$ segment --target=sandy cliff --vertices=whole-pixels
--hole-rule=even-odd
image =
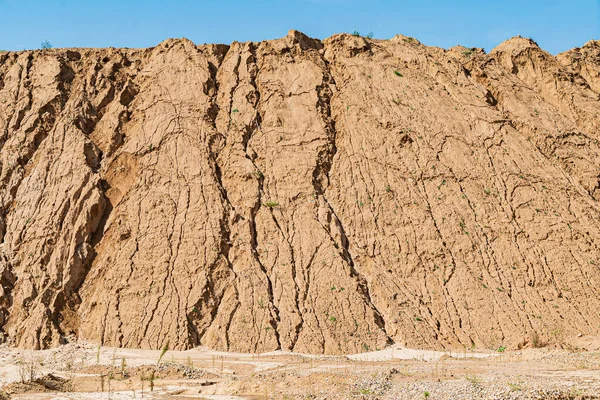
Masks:
[[[487,54],[478,49],[429,47],[403,35],[384,41],[339,34],[320,42],[293,30],[284,38],[268,42],[198,46],[187,40],[168,40],[151,49],[61,49],[0,54],[0,337],[23,347],[44,348],[77,338],[112,346],[158,348],[168,341],[172,348],[183,349],[202,344],[216,349],[248,352],[281,349],[317,353],[369,351],[393,343],[432,348],[526,346],[580,334],[600,335],[600,45],[596,41],[554,57],[524,37],[511,38]]]

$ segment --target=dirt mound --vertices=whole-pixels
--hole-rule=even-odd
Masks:
[[[194,367],[195,366],[170,362],[166,362],[156,366],[146,365],[133,368],[123,368],[115,366],[98,365],[90,365],[77,368],[76,371],[79,373],[94,375],[113,376],[118,378],[134,376],[137,377],[149,377],[152,373],[158,379],[192,379],[215,378],[219,378],[219,375]]]
[[[32,382],[26,383],[12,383],[4,387],[7,394],[5,396],[20,394],[31,393],[58,392],[63,392],[69,390],[69,380],[50,374],[36,379]],[[3,394],[4,392],[0,391],[0,399],[4,399]],[[11,397],[5,397],[8,399]]]
[[[319,41],[292,30],[284,39],[263,42],[197,46],[188,40],[168,40],[151,49],[65,49],[0,53],[0,335],[20,346],[45,349],[75,337],[106,345],[160,349],[167,342],[176,350],[202,345],[222,350],[252,352],[278,349],[330,354],[374,350],[392,342],[414,347],[454,348],[463,346],[488,348],[534,346],[579,334],[600,335],[599,205],[600,195],[600,66],[598,41],[554,57],[523,37],[512,38],[486,55],[481,49],[429,47],[402,35],[384,41],[343,34]]]

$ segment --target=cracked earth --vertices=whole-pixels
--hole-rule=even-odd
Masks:
[[[548,345],[562,346],[575,336],[600,336],[600,230],[600,106],[600,43],[593,42],[553,57],[527,38],[513,37],[487,54],[481,49],[429,47],[402,35],[383,41],[343,34],[319,41],[292,30],[285,38],[270,41],[199,46],[185,39],[170,39],[151,49],[61,49],[0,54],[0,340],[23,348],[46,349],[77,340],[123,348],[186,350],[200,345],[217,350],[250,353],[278,350],[330,355],[376,351],[392,344],[428,349],[518,349]]]

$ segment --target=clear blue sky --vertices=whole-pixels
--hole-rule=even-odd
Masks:
[[[590,39],[600,39],[600,0],[467,0],[461,1],[443,0],[362,0],[159,0],[0,0],[0,49],[13,50],[39,48],[42,40],[47,39],[56,47],[147,47],[155,45],[168,37],[186,37],[197,43],[229,43],[235,40],[239,41],[272,39],[284,36],[289,29],[299,29],[311,37],[324,38],[336,33],[358,31],[365,34],[373,31],[375,38],[389,38],[399,33],[414,37],[426,44],[447,47],[459,44],[469,47],[483,47],[488,51],[505,39],[518,34],[533,38],[545,49],[553,53],[582,45]]]

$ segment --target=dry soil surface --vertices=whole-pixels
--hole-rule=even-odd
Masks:
[[[395,346],[376,352],[346,356],[317,356],[277,352],[258,354],[223,353],[203,348],[180,351],[166,351],[157,367],[160,351],[101,348],[86,344],[72,344],[55,349],[42,351],[19,350],[5,346],[0,349],[0,384],[12,399],[59,400],[108,399],[187,399],[239,400],[246,399],[452,399],[598,399],[600,391],[600,351],[570,351],[551,349],[528,349],[522,351],[495,353],[464,350],[455,352],[431,352],[406,349]],[[35,384],[20,384],[18,363],[23,361],[27,364],[33,359],[37,364],[39,377],[45,376]],[[600,343],[599,338],[583,338],[582,343]],[[154,389],[150,390],[149,375],[155,371]]]

